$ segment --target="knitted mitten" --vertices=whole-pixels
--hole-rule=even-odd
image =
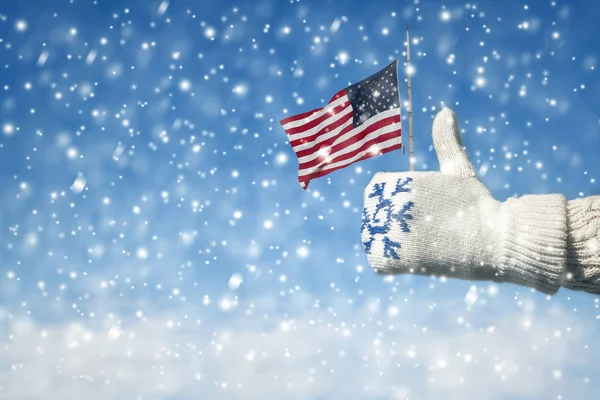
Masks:
[[[370,265],[378,272],[384,274],[412,273],[501,282],[510,282],[531,287],[548,294],[554,293],[559,289],[566,262],[566,201],[563,195],[533,195],[509,199],[505,202],[496,201],[477,177],[460,140],[459,132],[453,112],[445,107],[436,117],[433,124],[433,141],[442,172],[404,172],[394,173],[382,172],[375,174],[365,191],[361,230],[361,239]]]
[[[563,286],[575,290],[581,290],[600,295],[600,196],[592,196],[584,198],[567,201],[567,219],[568,227],[567,250],[567,273]]]

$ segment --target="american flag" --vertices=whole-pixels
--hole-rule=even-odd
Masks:
[[[401,133],[400,103],[398,89],[397,62],[395,61],[375,74],[336,93],[325,107],[286,118],[280,122],[287,134],[291,145],[298,158],[299,166],[298,179],[303,189],[307,189],[310,180],[320,177],[359,161],[402,148]]]

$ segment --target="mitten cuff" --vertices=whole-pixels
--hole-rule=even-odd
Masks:
[[[575,290],[582,290],[597,294],[600,293],[600,196],[591,196],[591,197],[568,200],[567,205],[568,237],[567,242],[567,273],[563,286]]]
[[[510,198],[502,205],[501,212],[507,223],[503,239],[503,258],[500,266],[498,279],[503,282],[510,282],[531,287],[546,294],[554,294],[560,287],[566,264],[567,232],[566,201],[564,195],[552,194],[550,195],[530,195],[517,198]]]

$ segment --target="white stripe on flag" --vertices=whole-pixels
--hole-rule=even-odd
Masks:
[[[341,97],[328,104],[323,108],[319,111],[305,118],[303,118],[293,121],[288,122],[287,124],[283,125],[284,130],[287,130],[301,126],[320,117],[328,112],[334,108],[348,101],[347,94]]]
[[[293,148],[296,153],[300,152],[298,151],[309,149],[314,147],[317,148],[319,144],[329,139],[338,135],[342,131],[349,126],[353,126],[353,119],[351,118],[341,125],[335,128],[330,131],[318,136],[314,141],[304,143],[297,145]]]
[[[333,123],[349,113],[353,112],[352,108],[350,104],[347,106],[340,110],[334,114],[332,113],[324,120],[317,125],[297,133],[292,134],[288,134],[289,141],[293,141],[314,135],[320,131],[325,127]],[[315,119],[311,119],[312,122]]]
[[[306,182],[315,179],[311,177],[312,173],[335,169],[337,167],[344,167],[362,159],[371,152],[373,155],[385,153],[386,150],[401,143],[401,137],[399,136],[390,139],[384,142],[373,145],[366,149],[358,153],[350,159],[339,162],[334,164],[330,164],[325,168],[321,170],[312,172],[308,174],[300,176],[299,177],[300,184],[304,187],[306,187],[308,183]]]
[[[302,164],[300,165],[299,176],[309,175],[314,172],[322,170],[328,170],[345,163],[350,163],[349,160],[355,160],[355,157],[336,162],[335,159],[340,156],[353,152],[359,149],[367,142],[385,134],[401,130],[401,122],[396,122],[381,128],[368,134],[361,140],[349,146],[347,146],[335,153],[331,154],[316,166],[309,168],[302,168]],[[378,143],[370,147],[381,145]]]
[[[307,162],[315,158],[332,147],[341,143],[359,134],[373,124],[390,117],[401,114],[399,107],[394,109],[387,110],[374,116],[358,127],[347,132],[343,135],[335,139],[333,143],[325,148],[319,149],[316,145],[332,137],[334,137],[346,127],[352,123],[352,120],[330,132],[321,136],[313,142],[302,144],[295,147],[294,150],[296,153],[301,150],[315,146],[314,151],[310,154],[299,158],[299,163],[302,164]]]

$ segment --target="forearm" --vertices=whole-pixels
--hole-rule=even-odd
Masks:
[[[580,290],[600,295],[600,196],[590,196],[590,197],[571,200],[567,202],[568,235],[567,240],[567,273],[563,282],[563,286],[573,290]]]

